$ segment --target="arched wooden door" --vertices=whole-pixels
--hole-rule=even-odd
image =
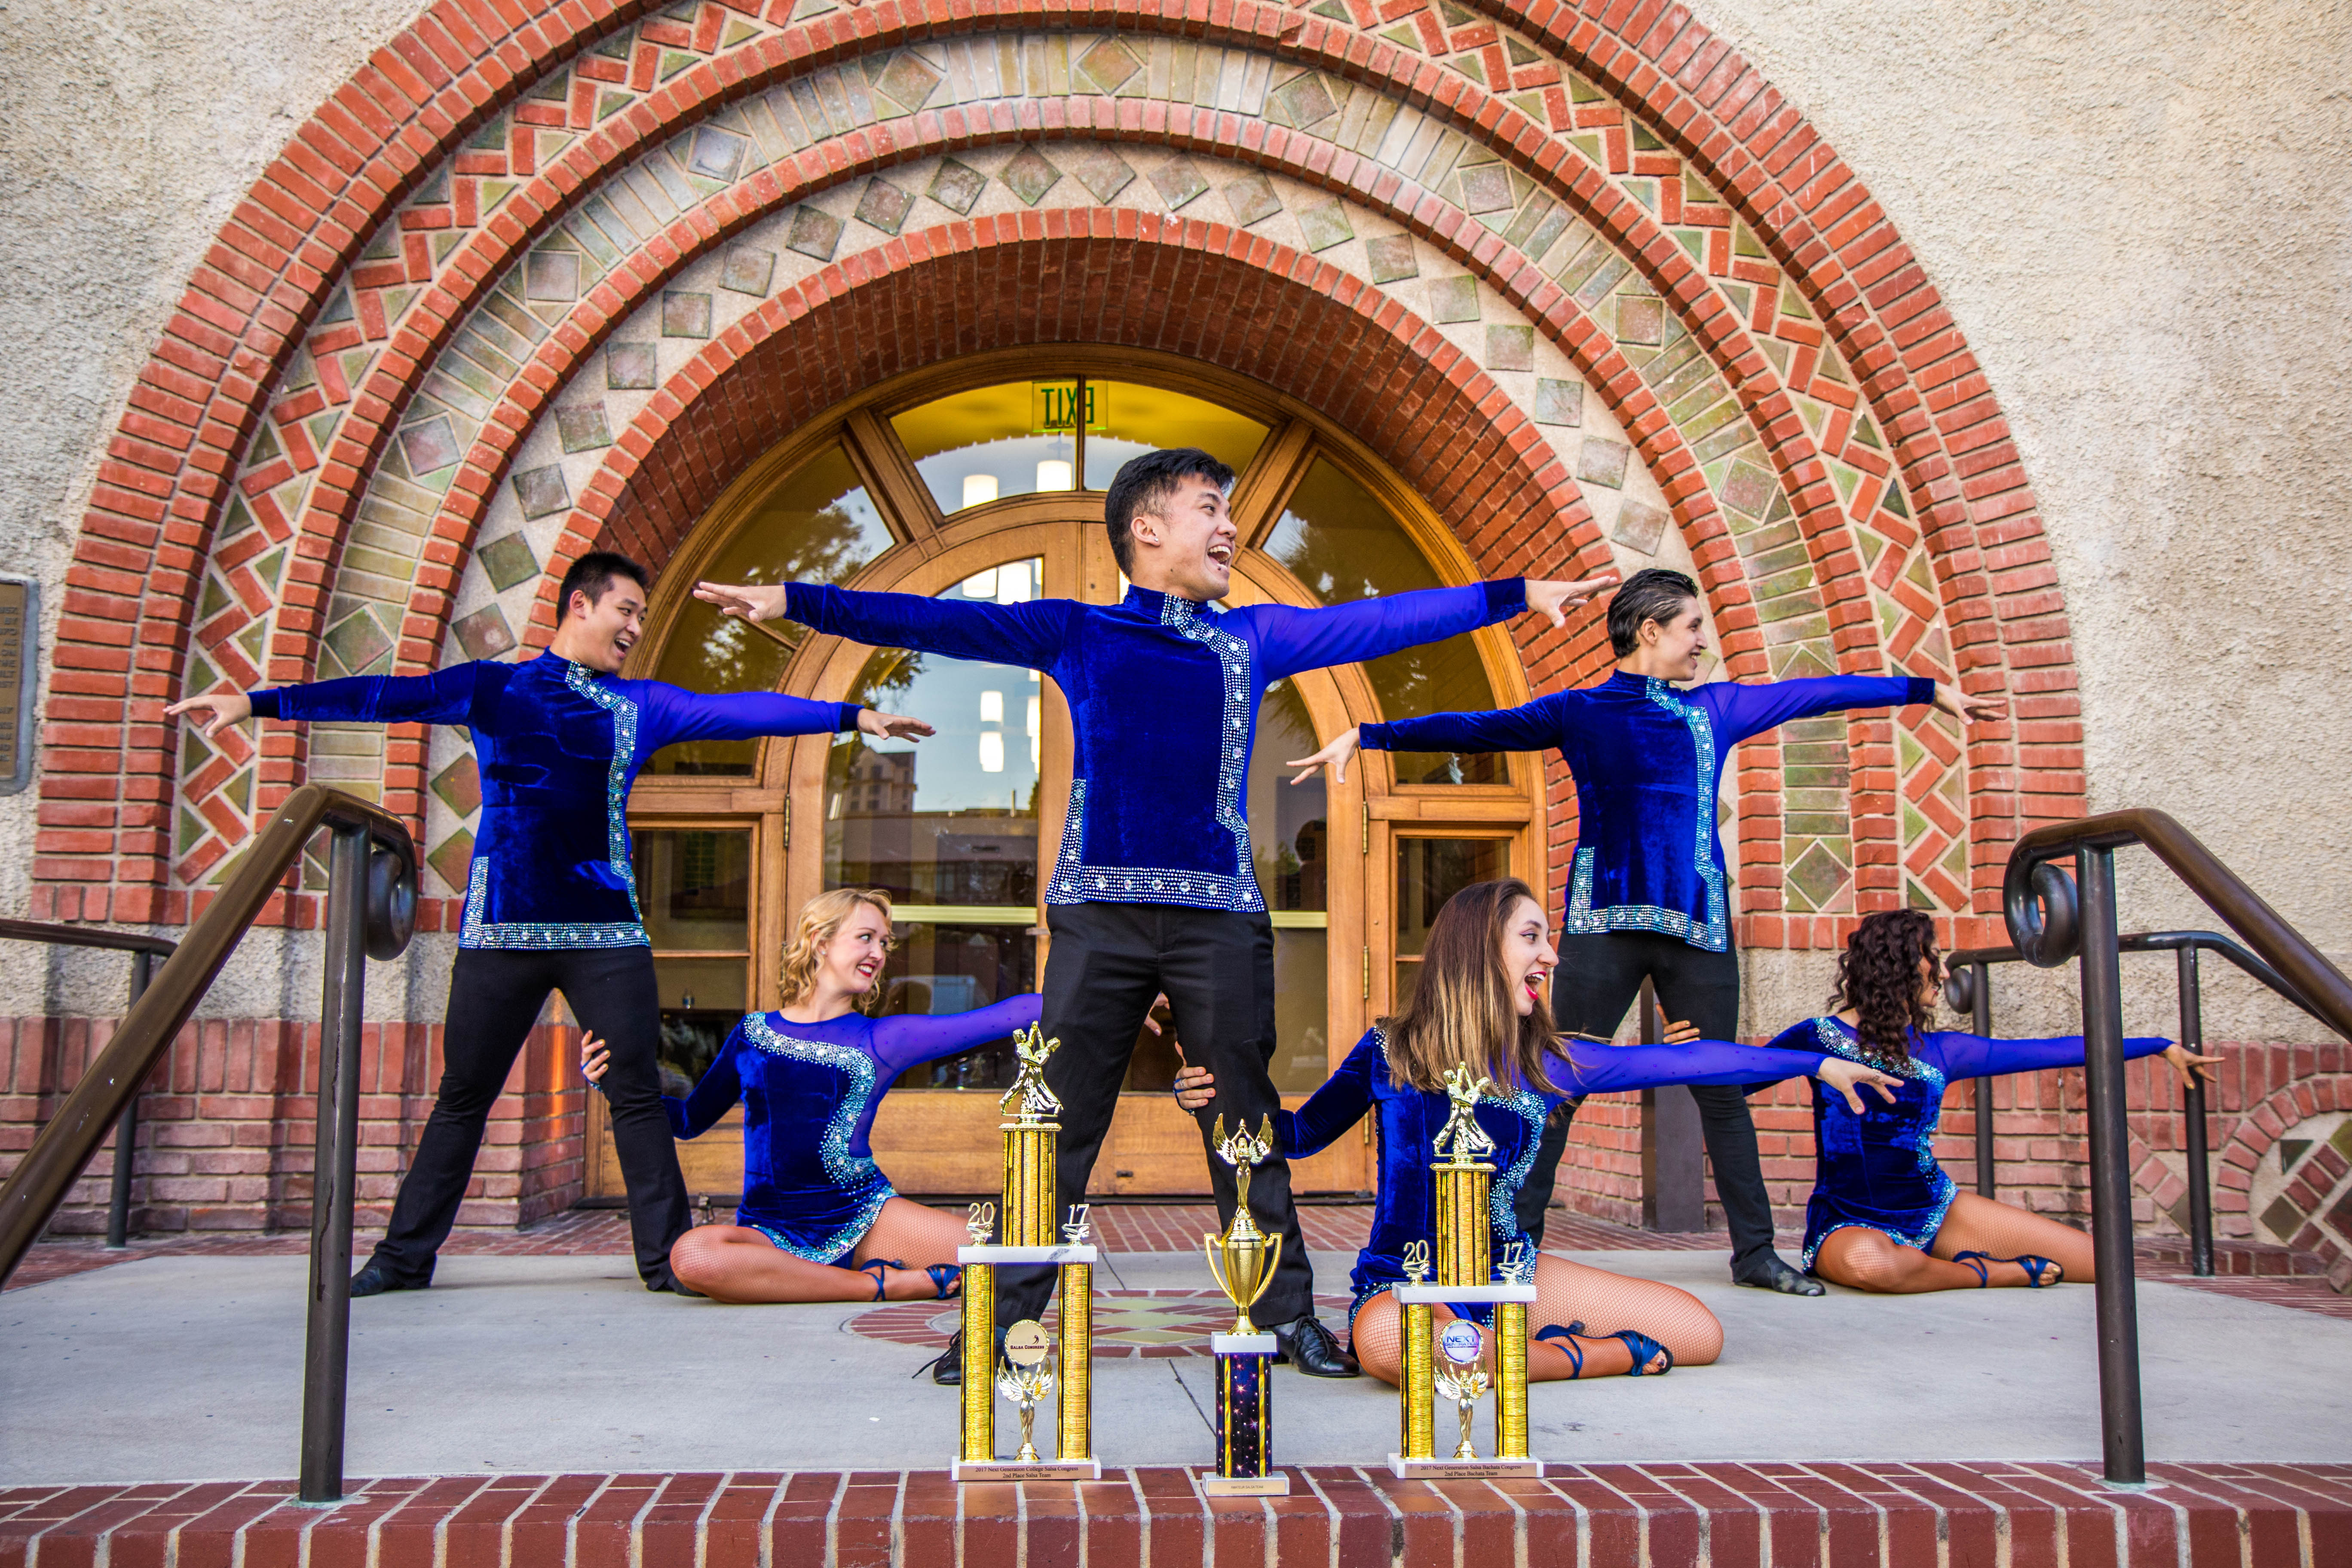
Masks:
[[[833,885],[887,887],[901,920],[882,1010],[956,1012],[1035,986],[1051,957],[1040,899],[1058,844],[1071,773],[1069,719],[1053,682],[1025,669],[926,657],[720,620],[688,595],[693,580],[828,580],[855,587],[1003,604],[1044,596],[1114,603],[1125,590],[1101,524],[1102,490],[1125,458],[1154,446],[1202,445],[1237,468],[1233,507],[1244,543],[1230,602],[1327,603],[1474,578],[1465,556],[1440,522],[1369,453],[1266,389],[1174,359],[1065,347],[973,357],[882,387],[796,434],[738,479],[660,574],[651,624],[630,669],[703,689],[767,688],[916,712],[940,730],[920,745],[874,744],[858,736],[673,747],[641,779],[630,803],[641,893],[663,988],[665,1076],[681,1090],[744,1008],[775,1006],[779,952],[801,901]],[[1539,771],[1531,758],[1368,755],[1342,785],[1320,776],[1294,787],[1281,764],[1350,724],[1404,713],[1524,701],[1527,688],[1509,638],[1498,630],[1274,684],[1265,695],[1246,795],[1260,878],[1276,924],[1279,1041],[1271,1069],[1287,1104],[1299,1103],[1410,981],[1427,919],[1457,885],[1507,870],[1542,884]],[[902,1192],[936,1194],[992,1193],[999,1182],[996,1095],[1009,1079],[1009,1048],[1001,1042],[902,1077],[875,1123],[876,1156]],[[1143,1037],[1094,1179],[1098,1194],[1206,1193],[1200,1136],[1166,1091],[1177,1062],[1167,1042]],[[691,1186],[716,1194],[740,1189],[740,1130],[732,1121],[680,1150]],[[1353,1192],[1370,1184],[1368,1140],[1349,1140],[1299,1167],[1300,1191]],[[591,1139],[591,1192],[619,1191],[606,1137]]]

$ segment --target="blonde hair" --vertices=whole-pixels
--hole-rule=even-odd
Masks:
[[[1504,1094],[1526,1088],[1557,1093],[1545,1063],[1556,1037],[1549,1007],[1540,997],[1529,1016],[1519,1016],[1513,995],[1515,982],[1503,966],[1502,947],[1509,917],[1521,900],[1535,901],[1529,886],[1517,878],[1465,887],[1446,902],[1428,931],[1418,984],[1402,1013],[1381,1021],[1392,1080],[1400,1088],[1441,1090],[1444,1070],[1460,1064],[1492,1080]]]
[[[887,923],[893,919],[890,896],[881,889],[844,888],[827,891],[809,900],[801,909],[795,932],[783,950],[780,989],[783,1005],[790,1006],[806,998],[814,989],[823,950],[860,905],[877,910]],[[877,986],[859,1001],[860,1009],[870,1005],[882,988]]]

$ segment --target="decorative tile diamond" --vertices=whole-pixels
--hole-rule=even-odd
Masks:
[[[712,298],[709,294],[669,289],[663,294],[661,319],[663,337],[705,339],[710,335],[712,321]]]
[[[1336,201],[1307,209],[1297,215],[1303,237],[1310,252],[1319,252],[1347,242],[1354,237],[1354,232],[1340,204]]]
[[[1821,842],[1813,842],[1787,871],[1787,881],[1791,890],[1802,896],[1809,909],[1818,910],[1827,908],[1844,887],[1850,873]]]
[[[909,50],[902,49],[895,53],[875,79],[875,87],[892,100],[911,111],[921,108],[937,89],[941,79],[940,75]]]
[[[606,385],[610,390],[649,390],[656,385],[657,356],[656,345],[651,342],[614,342],[605,349]]]
[[[571,504],[568,488],[560,466],[551,465],[516,473],[511,481],[525,519],[533,519],[563,510]]]
[[[1141,62],[1125,42],[1114,37],[1097,43],[1087,49],[1077,62],[1076,74],[1097,90],[1107,94],[1115,93],[1142,69]]]
[[[1624,443],[1589,437],[1582,443],[1578,460],[1577,476],[1580,480],[1614,488],[1622,486],[1631,450]]]
[[[516,639],[499,606],[494,604],[456,621],[451,629],[470,658],[478,659],[491,658],[516,647]]]
[[[1578,382],[1544,378],[1538,381],[1533,417],[1538,422],[1556,426],[1579,426],[1581,423],[1583,386]]]
[[[434,777],[430,786],[436,796],[460,819],[472,816],[481,803],[479,769],[475,753],[468,749]]]
[[[819,208],[805,205],[795,209],[786,240],[788,248],[820,261],[829,261],[835,253],[845,227],[842,221]]]
[[[986,186],[986,177],[977,171],[950,157],[944,160],[925,193],[932,199],[960,215],[968,216]]]
[[[578,299],[580,289],[580,256],[567,251],[541,250],[528,255],[525,265],[525,298],[534,300],[568,302]]]
[[[555,411],[561,444],[566,454],[601,448],[613,444],[603,402],[562,406]]]
[[[1032,146],[1024,145],[999,175],[1024,205],[1034,206],[1061,177],[1060,171]]]
[[[692,173],[712,180],[732,183],[742,165],[751,144],[747,138],[713,126],[705,126],[695,132],[688,165]]]
[[[1223,186],[1222,193],[1237,224],[1247,227],[1283,210],[1270,182],[1264,174],[1254,171]]]
[[[394,645],[390,637],[365,612],[346,618],[329,630],[321,641],[348,675],[365,674],[377,660],[389,654]]]
[[[1152,186],[1171,211],[1180,209],[1207,191],[1210,187],[1194,164],[1188,159],[1177,158],[1153,170],[1149,177]]]
[[[1366,247],[1370,271],[1373,281],[1383,285],[1418,276],[1418,268],[1412,239],[1409,235],[1395,235],[1377,237],[1367,241]]]
[[[1611,538],[1643,554],[1654,555],[1670,515],[1666,510],[1626,497],[1622,500]]]
[[[894,236],[899,233],[913,205],[914,197],[911,194],[878,177],[869,181],[853,215],[856,220],[878,230]]]
[[[772,279],[775,253],[746,246],[737,246],[728,250],[722,266],[719,282],[721,287],[730,291],[755,296],[766,296]]]
[[[1528,371],[1533,369],[1533,327],[1522,325],[1489,324],[1486,329],[1485,363],[1491,371]]]
[[[524,535],[516,532],[505,535],[481,547],[478,556],[493,586],[501,592],[534,578],[540,574],[540,563]]]
[[[462,453],[450,421],[445,416],[403,428],[399,437],[403,455],[412,474],[420,477],[436,473],[455,464]]]
[[[425,856],[425,862],[452,894],[462,892],[467,885],[470,862],[475,840],[472,833],[461,828],[445,839]]]
[[[1135,170],[1114,150],[1106,146],[1082,145],[1065,155],[1064,161],[1069,171],[1097,202],[1108,203],[1136,178]]]

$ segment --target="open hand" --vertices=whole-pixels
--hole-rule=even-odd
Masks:
[[[2213,1075],[2210,1069],[2220,1065],[2222,1058],[2218,1056],[2193,1054],[2177,1042],[2162,1053],[2185,1087],[2192,1087],[2200,1077],[2207,1081],[2213,1081]]]
[[[1189,1111],[1196,1111],[1209,1105],[1214,1098],[1213,1079],[1209,1069],[1203,1067],[1187,1065],[1178,1073],[1173,1085],[1173,1091],[1180,1106]]]
[[[1859,1085],[1867,1084],[1874,1088],[1887,1104],[1894,1103],[1903,1080],[1878,1070],[1842,1058],[1825,1058],[1816,1075],[1821,1080],[1842,1094],[1852,1111],[1858,1116],[1864,1114],[1867,1109],[1856,1090]]]
[[[199,710],[205,716],[194,721],[199,732],[208,737],[224,725],[232,726],[247,721],[252,715],[251,700],[245,693],[233,691],[188,698],[165,709],[166,716],[174,716]]]
[[[597,1085],[609,1068],[609,1047],[591,1031],[583,1030],[582,1043],[582,1065],[583,1075],[592,1085]]]
[[[1565,626],[1567,609],[1580,605],[1596,594],[1617,584],[1620,579],[1615,573],[1605,573],[1589,578],[1573,581],[1528,580],[1525,584],[1526,597],[1528,609],[1547,616],[1554,626]]]
[[[1681,1045],[1696,1041],[1702,1037],[1701,1031],[1696,1024],[1686,1021],[1670,1021],[1665,1024],[1663,1039],[1664,1045]]]
[[[1937,682],[1932,706],[1960,720],[1965,723],[1989,721],[2003,718],[2007,712],[2007,698],[2005,690],[1985,695],[1972,695],[1949,683]]]
[[[1294,785],[1306,783],[1318,767],[1328,764],[1332,768],[1334,783],[1344,784],[1348,760],[1360,749],[1359,727],[1351,726],[1309,758],[1286,762],[1283,765],[1303,770],[1289,782]]]
[[[784,586],[754,584],[726,585],[698,581],[693,591],[694,598],[717,606],[722,616],[734,616],[756,622],[779,618],[784,615],[786,595]]]
[[[1163,1007],[1170,1008],[1171,1013],[1171,1023],[1172,1026],[1172,1005],[1163,991],[1155,1000],[1147,1013],[1145,1026],[1155,1037],[1166,1035],[1158,1015]],[[1181,1044],[1171,1036],[1170,1044],[1176,1051],[1180,1063],[1184,1059]]]
[[[878,739],[919,741],[935,733],[934,728],[924,721],[909,717],[886,713],[871,709],[862,709],[858,716],[857,728],[861,733]]]

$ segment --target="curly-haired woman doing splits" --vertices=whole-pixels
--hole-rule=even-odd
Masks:
[[[866,1017],[892,942],[890,899],[877,890],[836,889],[804,904],[783,962],[783,1009],[743,1017],[687,1100],[663,1099],[676,1136],[690,1140],[716,1124],[739,1100],[745,1105],[743,1194],[734,1224],[689,1229],[673,1245],[669,1267],[695,1292],[731,1303],[938,1299],[955,1294],[961,1277],[953,1259],[967,1238],[962,1220],[896,1195],[872,1158],[868,1134],[882,1098],[899,1073],[916,1065],[955,1055],[1037,1021],[1041,998],[1032,993],[956,1016]],[[605,1070],[604,1048],[593,1036],[583,1039],[583,1068],[593,1083]]]
[[[1905,1081],[1890,1104],[1860,1107],[1815,1091],[1817,1184],[1808,1207],[1803,1264],[1810,1272],[1852,1289],[1885,1294],[1992,1287],[2035,1287],[2095,1279],[2092,1237],[2072,1226],[1959,1189],[1936,1160],[1933,1144],[1947,1083],[1952,1079],[2084,1065],[2084,1041],[2079,1035],[2043,1039],[1990,1039],[1963,1033],[1926,1031],[1942,973],[1930,919],[1918,910],[1875,913],[1862,920],[1840,960],[1833,1014],[1796,1024],[1771,1042],[1777,1047],[1829,1051],[1895,1075]],[[2158,1037],[2126,1039],[2126,1058],[2163,1054],[2183,1079],[2219,1058],[2195,1056]]]
[[[1453,1110],[1442,1075],[1459,1066],[1496,1086],[1474,1107],[1477,1126],[1494,1142],[1490,1215],[1494,1258],[1530,1240],[1517,1222],[1514,1201],[1533,1163],[1549,1112],[1567,1097],[1674,1083],[1757,1084],[1811,1073],[1850,1098],[1856,1083],[1895,1084],[1885,1074],[1814,1047],[1788,1052],[1708,1041],[1666,1047],[1573,1047],[1557,1038],[1545,999],[1557,958],[1543,907],[1516,878],[1467,887],[1444,904],[1428,934],[1420,980],[1405,1011],[1368,1031],[1336,1073],[1297,1110],[1275,1114],[1280,1149],[1293,1160],[1317,1152],[1372,1112],[1381,1149],[1371,1232],[1353,1270],[1352,1343],[1363,1369],[1393,1384],[1400,1374],[1401,1313],[1391,1288],[1403,1280],[1404,1247],[1433,1237],[1433,1142]],[[1667,1284],[1622,1277],[1547,1255],[1537,1261],[1528,1373],[1536,1381],[1646,1373],[1713,1362],[1722,1347],[1721,1325],[1695,1296]],[[1208,1071],[1188,1067],[1177,1079],[1179,1102],[1195,1112],[1210,1104]],[[1489,1320],[1491,1308],[1433,1309],[1441,1322],[1457,1314]]]

